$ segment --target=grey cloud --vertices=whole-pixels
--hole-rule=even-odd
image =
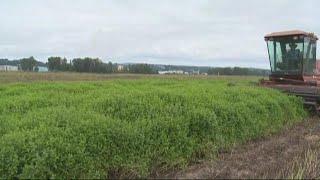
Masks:
[[[162,1],[150,0],[80,0],[76,1],[70,0],[30,0],[26,1],[10,0],[1,0],[0,5],[0,57],[19,58],[32,55],[44,62],[50,55],[63,56],[70,58],[87,56],[98,57],[106,61],[110,60],[120,62],[138,62],[175,64],[225,66],[247,66],[268,68],[266,48],[263,39],[264,34],[273,31],[292,29],[302,29],[320,34],[320,27],[315,20],[319,14],[316,8],[320,3],[316,0],[270,0],[266,1],[246,0],[227,0],[223,1],[207,0],[166,0]]]

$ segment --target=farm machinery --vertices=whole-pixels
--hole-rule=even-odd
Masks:
[[[275,32],[263,36],[267,44],[271,73],[268,79],[261,79],[259,83],[263,86],[274,88],[291,95],[303,97],[305,106],[313,110],[319,114],[320,110],[320,60],[316,60],[316,45],[318,38],[314,33],[310,33],[298,30],[291,31]]]

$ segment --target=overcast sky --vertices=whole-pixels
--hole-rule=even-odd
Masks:
[[[32,56],[39,60],[46,62],[49,56],[61,56],[69,59],[77,57],[98,57],[104,61],[121,62],[138,62],[168,64],[214,66],[233,66],[269,68],[266,45],[263,38],[265,34],[274,31],[297,29],[314,32],[320,36],[320,24],[317,20],[320,15],[320,1],[316,0],[188,0],[0,0],[0,58],[18,59],[23,57]]]

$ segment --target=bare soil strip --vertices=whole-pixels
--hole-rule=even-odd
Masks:
[[[193,179],[203,179],[210,178],[222,179],[257,178],[287,178],[287,172],[283,172],[283,170],[290,169],[290,165],[292,164],[293,160],[311,150],[320,150],[320,118],[313,117],[277,133],[261,138],[253,140],[226,152],[219,153],[218,157],[214,161],[197,164],[191,166],[182,171],[167,173],[169,174],[162,174],[160,178],[170,178]],[[320,171],[320,169],[316,169],[316,171]]]

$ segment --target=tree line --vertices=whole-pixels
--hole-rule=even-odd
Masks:
[[[45,66],[46,68],[46,63],[41,62],[36,60],[32,55],[31,57],[25,58],[19,59],[21,60],[16,60],[0,59],[0,65],[6,65],[13,66],[17,66],[19,70],[28,71],[38,71],[40,66]]]
[[[249,68],[233,67],[235,68],[227,67],[219,67],[215,68],[209,68],[207,72],[208,75],[251,75],[262,76],[266,76],[270,74],[270,70],[263,69]]]
[[[90,57],[82,58],[76,58],[71,61],[70,59],[69,63],[68,63],[66,58],[56,57],[52,57],[48,58],[48,67],[49,71],[73,71],[77,72],[98,73],[127,73],[148,74],[152,74],[156,73],[149,64],[137,64],[123,65],[115,63],[113,63],[110,61],[107,63],[102,62],[99,58],[88,58]]]
[[[7,65],[18,66],[20,70],[25,71],[38,71],[40,66],[48,67],[48,71],[55,72],[75,72],[98,73],[128,73],[147,74],[151,74],[158,73],[148,64],[139,64],[121,65],[110,61],[107,63],[102,62],[99,58],[91,58],[87,57],[83,58],[77,58],[68,61],[66,58],[58,57],[49,57],[47,62],[45,63],[38,61],[32,56],[31,57],[25,58],[18,60],[9,61],[8,59],[0,59],[0,65]]]
[[[158,70],[168,69],[175,69],[182,70],[187,72],[198,67],[188,66],[161,65],[161,68],[159,69],[159,65],[143,64],[135,64],[123,65],[111,62],[105,63],[98,58],[91,58],[87,57],[83,58],[77,58],[70,60],[60,57],[49,57],[46,63],[38,61],[32,56],[30,57],[11,61],[7,59],[0,59],[0,65],[7,65],[18,66],[19,70],[26,71],[38,71],[40,67],[47,67],[49,72],[74,72],[97,73],[125,73],[148,74],[154,74],[158,73]],[[214,68],[206,67],[199,67],[200,72],[203,73],[207,72],[208,75],[252,75],[265,76],[270,74],[270,70],[263,69],[249,68],[233,67],[235,68],[227,67],[218,67]]]

